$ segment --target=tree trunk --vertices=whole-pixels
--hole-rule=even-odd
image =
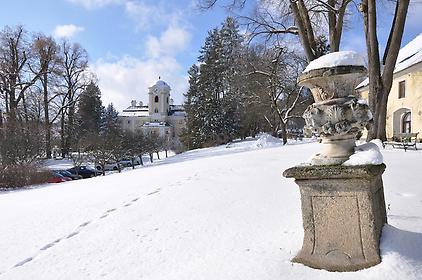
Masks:
[[[61,150],[62,158],[66,158],[65,157],[67,153],[67,152],[65,148],[65,114],[63,109],[63,112],[61,113],[60,126],[61,124],[60,130],[61,146]]]
[[[51,153],[52,155],[51,148],[51,129],[49,116],[49,112],[48,91],[48,78],[47,73],[43,73],[43,78],[41,81],[43,85],[43,96],[44,113],[45,141],[45,148],[46,158],[49,159],[51,158]]]
[[[386,123],[388,96],[391,89],[394,69],[396,62],[402,39],[407,12],[409,4],[409,0],[403,0],[397,1],[395,13],[384,56],[384,69],[381,77],[381,65],[379,55],[378,43],[376,27],[376,0],[363,0],[361,4],[361,11],[364,16],[365,33],[368,57],[369,94],[369,105],[373,114],[373,122],[372,126],[369,130],[367,141],[377,138],[382,140],[386,140]]]
[[[144,165],[142,157],[142,155],[139,155],[141,167],[142,166]]]
[[[151,153],[149,154],[150,160],[150,162],[153,163],[153,154]]]
[[[316,58],[309,41],[307,32],[306,31],[305,25],[302,18],[301,17],[298,6],[297,1],[291,0],[290,1],[290,6],[293,13],[294,19],[295,17],[296,25],[298,26],[299,36],[307,58],[308,62],[312,61]]]
[[[286,125],[282,123],[281,126],[280,130],[281,130],[282,137],[283,143],[283,145],[287,144],[287,132],[286,127],[287,127]]]
[[[368,132],[368,141],[377,138],[378,122],[377,105],[379,93],[382,89],[380,66],[379,52],[377,35],[376,24],[376,5],[375,0],[363,0],[361,4],[361,11],[364,17],[364,24],[366,44],[367,48],[368,60],[369,91],[368,102],[373,115],[373,122]]]
[[[160,160],[160,157],[159,152],[156,152],[158,160]]]

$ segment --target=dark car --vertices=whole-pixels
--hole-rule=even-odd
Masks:
[[[101,172],[95,169],[88,166],[81,166],[77,167],[74,167],[67,170],[68,171],[73,174],[77,175],[81,175],[84,178],[89,178],[97,176],[102,174]]]
[[[54,172],[59,174],[65,177],[71,178],[72,180],[76,180],[84,178],[80,175],[72,174],[72,173],[66,170],[54,170]]]

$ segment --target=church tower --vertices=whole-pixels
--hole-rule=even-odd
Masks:
[[[169,105],[170,99],[170,92],[171,88],[164,80],[159,79],[153,86],[149,87],[149,102],[148,106],[149,114],[152,116],[160,117],[164,122],[164,118],[168,115],[170,107]]]

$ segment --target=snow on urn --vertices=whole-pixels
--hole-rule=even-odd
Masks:
[[[311,62],[298,79],[299,84],[310,88],[314,98],[315,102],[307,108],[303,115],[307,127],[322,138],[322,143],[326,144],[324,150],[320,153],[314,156],[311,163],[315,165],[335,165],[343,163],[354,153],[355,141],[357,133],[363,129],[372,118],[368,105],[357,98],[355,94],[355,88],[363,79],[366,75],[366,71],[363,58],[356,53],[351,51],[344,51],[327,54]]]

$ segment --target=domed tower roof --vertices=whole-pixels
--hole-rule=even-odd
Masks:
[[[160,79],[154,84],[154,85],[149,88],[155,88],[159,90],[170,91],[171,89],[169,85],[164,81]]]

